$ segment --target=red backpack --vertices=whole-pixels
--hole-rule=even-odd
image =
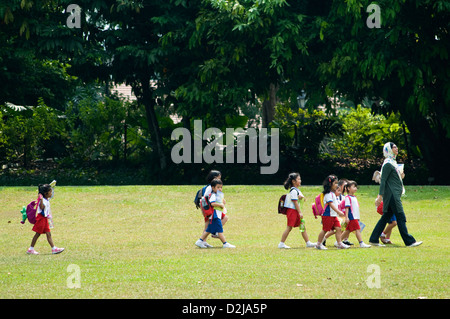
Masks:
[[[205,217],[207,217],[213,215],[214,211],[214,207],[211,204],[209,199],[210,195],[208,196],[202,196],[200,200],[200,206],[203,213]]]

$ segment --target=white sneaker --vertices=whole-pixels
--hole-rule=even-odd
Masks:
[[[306,243],[306,246],[307,248],[316,247],[316,244],[309,241]]]
[[[406,247],[415,247],[420,245],[424,242],[422,241],[418,241],[420,242],[416,242]]]
[[[34,255],[38,255],[39,253],[33,249],[28,249],[26,253],[29,254]]]
[[[372,246],[385,247],[385,245],[384,244],[376,243],[369,242]]]
[[[199,239],[199,240],[196,241],[195,245],[199,247],[200,248],[207,248],[207,245],[206,247],[205,242]]]
[[[228,243],[223,244],[223,248],[235,248],[237,247],[233,245],[227,242]]]
[[[283,249],[289,249],[292,248],[286,245],[284,244],[286,243],[281,242],[278,244],[278,248]]]
[[[56,248],[52,248],[52,254],[58,254],[64,251],[65,249],[66,248],[62,248],[54,247]]]
[[[370,248],[371,246],[372,245],[365,244],[363,241],[360,245],[361,248]]]
[[[206,248],[212,248],[213,246],[208,243],[204,241],[203,242],[204,246],[206,246]]]
[[[316,244],[315,247],[317,249],[322,250],[326,250],[329,248],[326,248],[321,242],[320,244]]]
[[[338,248],[339,249],[347,249],[351,247],[341,242],[339,245],[336,241],[334,245],[334,246]]]

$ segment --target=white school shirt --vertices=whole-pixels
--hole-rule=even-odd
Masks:
[[[298,200],[304,197],[304,196],[298,188],[294,187],[292,187],[290,191],[285,198],[284,207],[296,210],[294,203],[294,201],[297,201],[298,203]]]
[[[44,209],[42,210],[40,207],[40,202],[38,205],[37,213],[43,215],[45,217],[47,217],[52,214],[51,213],[50,203],[48,199],[43,198],[42,200],[41,200],[44,205]]]
[[[210,199],[209,197],[210,203],[213,203],[218,202],[217,199],[217,194],[215,192],[211,192]],[[217,218],[221,219],[222,217],[222,211],[219,210],[214,207],[215,212],[217,216]],[[210,216],[210,219],[212,219],[214,215],[214,214]]]
[[[349,195],[345,197],[345,205],[346,209],[347,207],[349,208],[349,212],[348,216],[349,220],[353,220],[355,219],[359,220],[360,218],[360,213],[359,204],[356,197],[351,195]]]
[[[212,191],[212,189],[211,185],[207,185],[207,186],[203,195],[204,196],[206,197],[210,195]]]
[[[324,206],[326,205],[325,210],[323,214],[323,216],[337,217],[338,215],[339,214],[335,211],[328,205],[326,204],[332,203],[336,206],[337,209],[338,205],[338,201],[334,192],[330,192],[324,195]]]

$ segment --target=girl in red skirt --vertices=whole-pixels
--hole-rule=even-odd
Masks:
[[[32,240],[30,248],[27,250],[27,254],[31,254],[35,255],[40,254],[33,249],[37,241],[41,234],[46,234],[48,242],[52,248],[52,254],[57,254],[62,252],[65,248],[59,248],[54,245],[52,238],[48,219],[51,215],[50,203],[49,200],[52,196],[53,191],[51,186],[49,184],[39,185],[39,194],[36,221],[34,225],[32,230],[36,233]]]
[[[282,235],[280,243],[278,244],[278,248],[289,249],[290,247],[285,244],[285,242],[289,234],[294,227],[299,227],[302,222],[303,216],[299,204],[300,200],[305,199],[299,188],[301,184],[301,178],[299,173],[290,173],[287,179],[284,183],[284,187],[286,190],[290,190],[286,197],[284,205],[287,209],[286,213],[287,221],[287,226],[285,230]],[[307,234],[305,229],[305,231],[301,232],[303,238],[306,244],[306,247],[313,247],[316,245],[314,243],[310,242]]]

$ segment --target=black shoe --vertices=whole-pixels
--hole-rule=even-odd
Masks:
[[[350,245],[355,245],[347,240],[345,240],[341,242],[345,243],[343,244]]]

